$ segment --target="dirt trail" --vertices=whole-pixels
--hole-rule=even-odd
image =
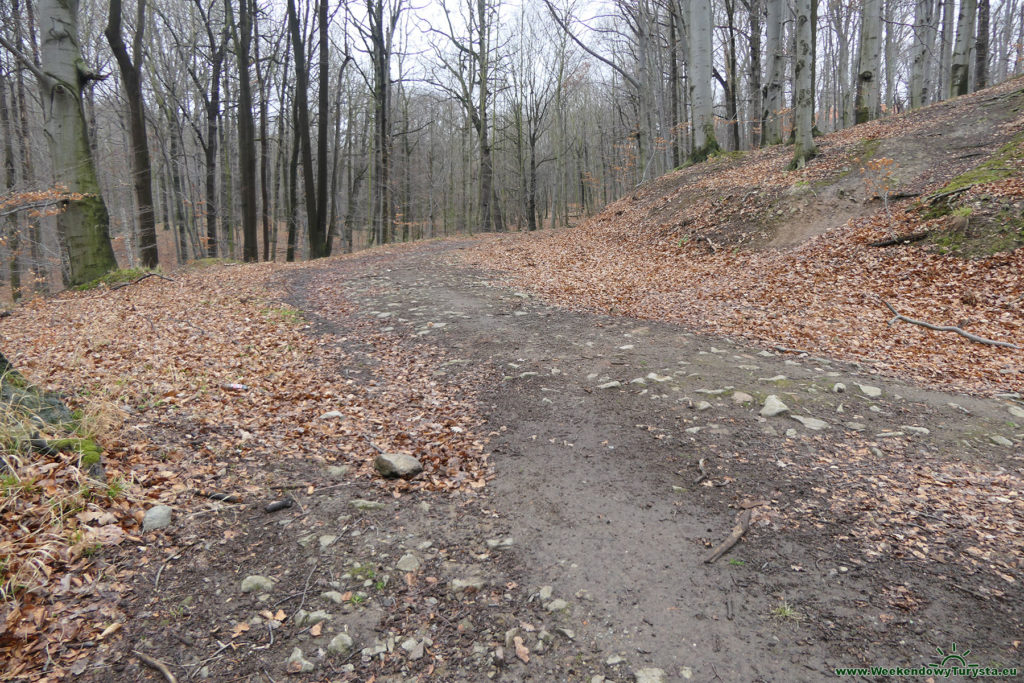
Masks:
[[[409,495],[392,500],[372,481],[342,477],[329,495],[296,496],[302,508],[271,519],[257,509],[217,515],[218,523],[246,534],[247,544],[209,544],[165,568],[159,596],[137,594],[136,618],[127,630],[135,646],[179,663],[187,673],[216,680],[282,680],[288,655],[299,646],[314,671],[288,680],[593,680],[821,681],[842,665],[924,665],[956,642],[983,666],[1019,664],[1019,634],[1024,632],[1021,473],[1024,459],[1012,445],[1024,427],[1016,402],[950,395],[862,374],[855,366],[696,335],[678,326],[565,311],[491,283],[491,275],[451,264],[460,244],[442,241],[389,255],[371,253],[282,276],[317,330],[359,347],[360,324],[393,335],[397,343],[425,344],[437,354],[436,382],[477,387],[496,476],[480,496]],[[253,615],[282,603],[292,613],[299,595],[305,608],[331,611],[321,635],[290,624],[230,657],[216,651],[231,624],[252,620],[254,629],[269,628]],[[741,507],[753,505],[755,524],[735,548],[714,564],[703,563],[708,550],[727,536]],[[324,477],[320,463],[262,463],[268,482],[309,482]],[[278,582],[270,597],[238,596],[238,582],[248,574],[271,574]],[[178,529],[179,542],[222,532],[202,517]],[[178,634],[168,632],[167,607],[188,599],[190,613]],[[364,365],[337,369],[360,382],[373,376],[374,350],[366,345]],[[353,636],[354,649],[339,657],[324,651],[339,629]],[[766,396],[777,395],[792,411],[773,418],[758,416]],[[324,298],[317,280],[329,274],[343,284],[336,305]],[[334,606],[320,593],[364,589],[366,598]],[[156,677],[126,658],[112,670],[128,678]],[[393,566],[409,553],[421,564],[404,578]],[[479,591],[453,592],[451,581],[482,578]],[[355,498],[383,504],[381,511],[353,511]],[[343,299],[358,310],[341,315]],[[212,624],[228,628],[212,638]],[[374,566],[365,576],[352,567]]]

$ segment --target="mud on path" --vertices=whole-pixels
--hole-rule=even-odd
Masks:
[[[565,311],[493,283],[492,275],[456,265],[457,241],[327,262],[281,276],[318,334],[331,335],[364,360],[336,370],[360,382],[374,377],[374,349],[359,339],[366,326],[431,351],[436,382],[476,390],[495,477],[476,495],[414,494],[394,498],[376,481],[296,460],[260,463],[259,475],[282,486],[297,482],[296,506],[270,516],[258,508],[216,510],[171,530],[180,546],[192,542],[185,560],[164,563],[158,588],[136,586],[126,642],[177,666],[183,680],[590,680],[821,681],[844,665],[927,665],[956,644],[982,666],[1017,666],[1024,623],[1022,407],[1011,397],[983,399],[941,393],[872,376],[857,366],[740,345],[671,325]],[[754,521],[743,539],[717,563],[704,563],[707,552],[725,538],[744,509]],[[158,678],[126,655],[92,676],[97,680]],[[276,583],[267,594],[239,592],[246,575],[266,575]],[[758,413],[769,394],[780,398],[790,411],[767,419]],[[318,283],[329,275],[342,285],[333,303]],[[303,496],[307,481],[331,490]],[[356,509],[355,500],[370,500],[378,509]],[[247,542],[220,542],[225,530]],[[280,608],[289,614],[282,626],[273,617]],[[303,657],[286,664],[297,647]]]

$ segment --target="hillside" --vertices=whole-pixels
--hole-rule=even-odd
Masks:
[[[820,154],[802,171],[787,171],[791,150],[785,146],[723,156],[658,178],[570,231],[488,239],[466,256],[471,263],[503,269],[517,283],[564,305],[643,318],[681,322],[698,329],[871,364],[881,372],[906,375],[927,383],[987,393],[1024,388],[1021,351],[973,343],[962,337],[892,320],[883,300],[903,314],[939,325],[953,325],[985,338],[1024,345],[1024,249],[1024,165],[1024,80],[1016,79],[989,90],[818,138]],[[912,234],[914,242],[875,248],[870,243]]]

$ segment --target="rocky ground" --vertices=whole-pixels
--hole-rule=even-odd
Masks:
[[[358,384],[374,382],[387,343],[417,352],[431,368],[429,382],[473,402],[466,427],[490,455],[487,486],[467,485],[451,493],[390,484],[351,461],[289,457],[289,441],[279,441],[275,457],[224,456],[223,481],[245,481],[261,495],[242,504],[207,499],[183,511],[112,561],[129,564],[134,553],[158,553],[127,586],[124,629],[75,670],[83,680],[159,680],[162,675],[134,652],[164,663],[180,680],[253,681],[312,680],[819,681],[842,665],[923,665],[956,644],[982,666],[1016,666],[1024,624],[1024,533],[1021,475],[1024,408],[1016,394],[987,399],[943,393],[870,374],[868,368],[703,336],[681,326],[563,310],[494,283],[490,273],[467,269],[452,257],[465,245],[443,242],[331,261],[276,276],[322,341],[321,369]],[[717,561],[704,561],[740,521],[750,521],[744,537]],[[346,364],[334,363],[331,349],[344,349]],[[380,380],[373,390],[386,396],[390,386]]]

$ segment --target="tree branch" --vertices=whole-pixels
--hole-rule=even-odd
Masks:
[[[53,79],[40,68],[28,57],[17,48],[6,40],[1,34],[0,36],[0,44],[5,48],[34,75],[44,87],[49,87],[49,84],[53,83]]]
[[[969,333],[958,327],[952,326],[939,326],[921,320],[915,319],[902,315],[891,305],[886,301],[880,298],[878,299],[894,314],[894,318],[890,321],[889,325],[900,320],[936,331],[951,332],[958,334],[971,341],[982,344],[1018,350],[1024,350],[1024,347],[1012,343],[988,339]]]

